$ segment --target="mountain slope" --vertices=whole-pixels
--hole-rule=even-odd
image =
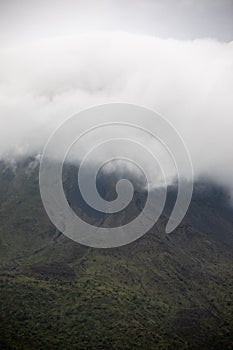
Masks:
[[[1,201],[0,208],[1,296],[0,300],[1,348],[6,349],[231,349],[233,345],[233,296],[232,292],[233,280],[232,266],[233,262],[233,212],[227,203],[227,196],[223,189],[211,184],[203,183],[196,184],[193,200],[185,219],[173,233],[165,236],[164,229],[175,194],[171,188],[166,209],[158,223],[144,237],[129,245],[112,249],[94,249],[79,245],[60,234],[49,221],[41,203],[38,185],[38,163],[33,158],[20,161],[15,168],[1,161],[0,166],[0,185]],[[64,181],[68,184],[67,193],[74,194],[72,173],[69,169]],[[91,220],[102,221],[107,218],[95,216],[86,210],[86,216],[91,215]],[[80,206],[70,197],[72,204],[83,215],[84,207]],[[143,199],[145,194],[139,192],[135,195]],[[103,181],[102,185],[111,182],[111,178]]]

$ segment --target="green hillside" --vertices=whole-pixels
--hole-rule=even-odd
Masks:
[[[175,231],[168,235],[164,233],[168,214],[174,195],[171,191],[167,210],[152,230],[139,240],[129,245],[112,249],[95,249],[82,246],[68,239],[51,224],[43,208],[40,197],[38,183],[38,166],[33,158],[20,161],[14,168],[5,162],[0,162],[0,254],[0,349],[68,349],[81,350],[100,349],[136,349],[140,350],[161,349],[233,349],[233,210],[228,206],[225,190],[204,182],[196,185],[192,204],[185,219]],[[65,177],[68,193],[74,191],[72,176],[68,171]],[[115,217],[102,218],[90,215],[95,222],[105,220],[113,224]],[[83,206],[79,209],[74,199],[72,204],[81,215],[85,215]],[[144,194],[136,193],[137,198],[144,198]]]

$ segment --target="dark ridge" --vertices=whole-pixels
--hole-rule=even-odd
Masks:
[[[40,196],[38,182],[38,163],[33,159],[26,159],[15,164],[0,162],[0,190],[1,194],[0,211],[0,343],[1,349],[57,349],[146,350],[151,349],[208,350],[231,349],[233,342],[233,291],[233,231],[232,210],[225,189],[208,181],[195,182],[193,198],[187,214],[175,231],[167,235],[164,231],[168,216],[176,198],[177,188],[173,186],[168,187],[168,197],[164,213],[156,225],[140,239],[128,245],[113,249],[94,249],[77,244],[60,233],[50,222],[43,207]],[[105,217],[94,216],[80,199],[76,183],[76,169],[64,168],[63,179],[69,199],[82,216],[96,224],[104,224]],[[97,186],[104,199],[114,198],[114,190],[117,174],[99,175]],[[141,208],[145,193],[136,186],[131,215]],[[121,215],[111,218],[113,223],[122,223],[125,218]]]

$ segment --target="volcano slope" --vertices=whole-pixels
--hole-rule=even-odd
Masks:
[[[170,234],[165,234],[165,227],[175,196],[175,190],[170,189],[166,209],[156,225],[140,239],[126,246],[110,249],[96,249],[80,245],[65,237],[50,222],[41,203],[38,182],[38,165],[33,158],[26,158],[13,166],[5,162],[0,162],[0,250],[1,254],[0,265],[0,349],[141,349],[233,349],[233,211],[229,204],[226,191],[216,185],[203,181],[196,184],[191,205],[185,218],[178,228]],[[113,226],[123,222],[133,216],[145,199],[145,194],[135,190],[134,202],[127,212],[130,217],[110,215],[106,217],[87,208],[82,201],[74,180],[74,172],[71,166],[64,175],[64,182],[69,202],[80,215],[98,225]],[[105,197],[112,193],[105,189],[113,182],[110,176],[99,181],[99,187]]]

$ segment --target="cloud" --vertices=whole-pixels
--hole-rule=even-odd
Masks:
[[[233,94],[233,43],[222,43],[208,39],[189,41],[183,41],[119,33],[99,33],[40,41],[33,45],[15,47],[1,50],[0,83],[0,119],[1,123],[0,136],[0,158],[32,154],[40,152],[51,133],[60,123],[83,108],[106,102],[124,102],[140,104],[156,110],[165,116],[178,130],[186,143],[192,158],[196,177],[206,175],[221,183],[232,186],[233,163]]]

